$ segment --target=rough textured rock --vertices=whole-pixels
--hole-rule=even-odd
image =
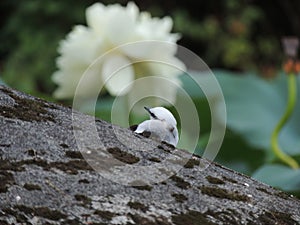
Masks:
[[[182,150],[136,135],[130,131],[96,119],[97,135],[101,143],[91,143],[90,147],[78,145],[74,130],[80,131],[82,128],[74,126],[74,114],[71,109],[44,101],[18,92],[0,85],[0,224],[142,224],[178,225],[209,224],[300,224],[300,200],[243,175],[198,157],[193,156]],[[142,166],[159,164],[168,157],[165,167],[158,167],[154,170],[141,170],[147,177],[158,171],[170,178],[155,184],[139,180],[130,171],[133,165]],[[103,172],[95,171],[88,162],[90,158],[82,157],[89,151],[97,160],[104,157],[101,165],[107,163],[108,170]],[[111,157],[123,163],[125,169],[116,171],[113,164],[109,166]],[[94,120],[93,118],[79,113],[75,114],[82,122]],[[113,178],[109,180],[109,171],[113,174]],[[183,158],[185,163],[178,167]],[[115,182],[118,178],[121,182]],[[127,185],[121,184],[127,181]]]

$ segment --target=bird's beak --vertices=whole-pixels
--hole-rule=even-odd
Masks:
[[[151,113],[150,108],[145,106],[144,108],[150,115]]]
[[[144,108],[150,115],[153,119],[158,119],[154,113],[152,113],[149,107],[144,107]]]

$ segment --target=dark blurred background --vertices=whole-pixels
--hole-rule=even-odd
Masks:
[[[182,33],[182,39],[178,42],[197,54],[212,68],[222,68],[236,71],[257,70],[261,76],[272,77],[281,66],[282,58],[282,53],[280,41],[282,36],[291,35],[300,36],[300,0],[266,0],[262,1],[256,0],[232,0],[222,1],[218,0],[204,1],[200,0],[196,1],[189,0],[181,1],[166,0],[162,1],[154,0],[135,1],[141,11],[149,11],[153,16],[160,17],[168,15],[174,19],[174,32]],[[89,0],[72,1],[68,0],[61,1],[49,0],[28,0],[24,1],[12,0],[1,0],[0,5],[1,20],[0,53],[0,79],[11,86],[31,94],[49,98],[55,87],[51,80],[51,75],[55,70],[55,59],[58,55],[57,50],[58,44],[72,28],[75,24],[85,24],[85,8],[97,1]],[[125,6],[128,1],[109,1],[105,0],[104,4],[120,3]]]

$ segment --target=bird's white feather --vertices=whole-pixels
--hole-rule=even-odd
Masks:
[[[177,124],[176,120],[170,111],[162,107],[156,107],[150,109],[146,108],[147,110],[150,114],[150,120],[147,120],[138,125],[138,126],[135,131],[136,133],[151,132],[150,137],[160,141],[164,141],[173,145],[176,146],[178,142],[178,131],[176,125]]]

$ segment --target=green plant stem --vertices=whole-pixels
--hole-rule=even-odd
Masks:
[[[273,131],[271,138],[271,143],[272,149],[276,157],[277,157],[283,162],[295,169],[299,168],[299,164],[293,158],[286,154],[282,151],[279,145],[278,137],[281,130],[286,123],[290,117],[294,109],[297,97],[297,86],[296,77],[294,73],[292,73],[287,75],[288,79],[288,101],[286,109],[284,115],[283,115]]]

